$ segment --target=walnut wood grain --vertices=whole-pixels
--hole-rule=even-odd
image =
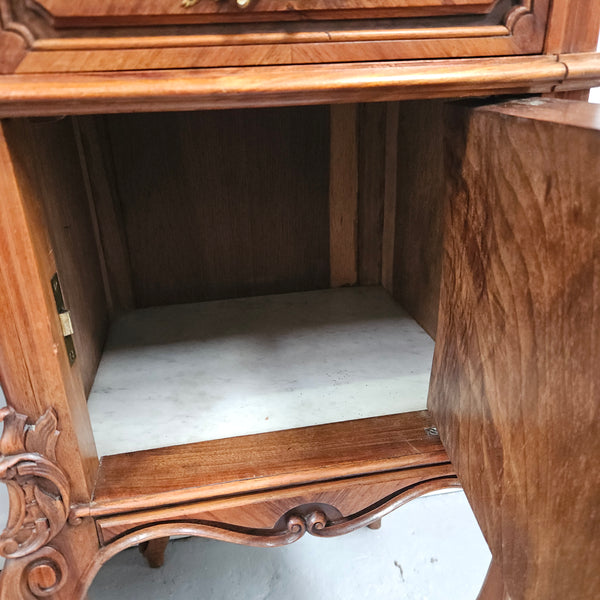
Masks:
[[[597,504],[600,493],[596,458],[600,455],[598,365],[600,361],[600,191],[600,107],[556,100],[533,99],[477,108],[454,107],[448,115],[449,131],[447,145],[449,188],[440,314],[429,403],[444,442],[503,578],[507,594],[512,600],[559,599],[587,600],[600,596],[600,542]]]
[[[4,125],[7,141],[11,149],[12,159],[19,168],[22,185],[28,187],[30,193],[42,206],[65,302],[71,314],[74,330],[74,344],[78,355],[74,367],[80,372],[86,396],[93,382],[108,329],[108,315],[100,261],[95,242],[95,237],[84,183],[78,159],[78,152],[70,119],[33,121],[20,119],[8,121]]]
[[[456,487],[458,481],[453,476],[423,481],[416,485],[399,491],[397,495],[382,500],[376,507],[347,519],[331,520],[325,512],[337,512],[330,506],[319,504],[312,504],[296,507],[282,517],[275,528],[266,530],[237,528],[221,523],[201,521],[176,521],[146,526],[120,537],[100,550],[89,564],[86,572],[79,581],[77,589],[77,600],[82,597],[101,566],[119,552],[129,547],[171,535],[196,536],[233,543],[263,548],[277,547],[293,543],[303,537],[307,533],[319,537],[335,537],[375,523],[391,511],[426,493],[438,490],[442,487]]]
[[[589,52],[596,49],[598,38],[598,31],[600,27],[600,5],[595,2],[583,2],[576,0],[565,0],[552,4],[544,46],[544,53],[560,53]]]
[[[329,284],[329,223],[328,214],[329,174],[329,111],[325,106],[312,108],[111,116],[106,119],[120,211],[122,215],[135,305],[140,307],[326,288]],[[103,228],[103,235],[108,245],[115,232]]]
[[[151,568],[161,568],[164,564],[164,554],[170,539],[169,536],[154,539],[144,542],[139,546],[140,552],[141,552]]]
[[[135,305],[133,296],[131,267],[126,233],[123,221],[121,202],[116,182],[115,166],[107,129],[106,116],[89,116],[72,119],[77,142],[82,173],[87,180],[87,191],[92,214],[96,221],[98,237],[98,250],[104,264],[104,275],[108,306],[111,317],[119,312],[133,309]]]
[[[78,370],[70,368],[50,283],[56,267],[41,202],[33,192],[33,182],[26,177],[19,160],[14,161],[4,133],[7,122],[0,129],[0,242],[0,274],[2,297],[0,305],[0,376],[7,403],[11,408],[35,421],[50,407],[56,411],[61,428],[61,437],[56,449],[57,463],[68,472],[71,486],[71,497],[76,501],[86,501],[90,498],[92,486],[98,463],[85,402],[84,388]]]
[[[583,99],[587,100],[586,92],[588,87],[596,87],[600,85],[600,75],[597,73],[600,68],[600,53],[577,53],[573,54],[563,54],[559,55],[559,59],[565,64],[569,75],[567,79],[554,88],[556,95],[574,99]],[[583,88],[577,84],[581,81],[585,81],[589,84]],[[578,91],[583,94],[573,94],[572,91]]]
[[[326,516],[330,527],[335,527],[330,531],[339,532],[343,525],[349,531],[363,527],[395,509],[407,500],[436,489],[459,486],[452,467],[448,462],[420,467],[412,467],[375,474],[340,478],[335,480],[276,489],[257,493],[232,495],[227,497],[133,512],[127,512],[99,518],[96,523],[103,544],[108,544],[128,533],[158,522],[201,522],[219,524],[224,528],[252,531],[269,531],[273,533],[282,528],[285,517],[301,507],[319,506]]]
[[[320,9],[290,10],[289,4],[273,0],[256,0],[267,9],[227,10],[235,4],[203,2],[189,9],[168,0],[168,9],[147,3],[86,3],[60,2],[61,14],[51,17],[23,2],[3,0],[6,26],[23,36],[24,50],[7,55],[2,68],[5,72],[33,73],[165,69],[272,64],[292,64],[480,56],[494,56],[538,53],[542,51],[548,8],[548,0],[521,0],[518,4],[505,0],[485,2],[487,14],[477,15],[483,3],[461,5],[433,0],[420,7],[406,5],[391,10],[380,2],[372,3],[377,9],[361,6],[346,11],[344,5],[314,0]],[[423,18],[425,14],[449,15]],[[319,24],[321,18],[336,19]],[[392,5],[399,0],[386,0]]]
[[[92,504],[75,512],[80,515],[91,514],[95,516],[219,496],[334,479],[338,477],[379,472],[407,467],[411,465],[436,464],[446,461],[445,454],[437,436],[427,435],[426,428],[432,425],[428,412],[411,413],[247,436],[103,457]]]
[[[497,0],[455,0],[450,4],[440,0],[339,0],[333,3],[329,0],[293,0],[283,3],[278,0],[253,0],[247,10],[242,10],[233,2],[191,1],[187,7],[181,2],[166,0],[115,2],[108,0],[97,0],[92,3],[74,3],[68,0],[37,0],[38,4],[45,9],[57,27],[73,26],[82,27],[97,24],[107,25],[149,23],[223,22],[241,20],[245,21],[268,20],[294,20],[310,18],[360,18],[365,14],[369,16],[424,16],[485,12],[492,8]]]
[[[77,372],[69,366],[49,282],[56,267],[45,225],[44,213],[39,199],[35,198],[18,164],[14,164],[4,133],[5,122],[0,130],[0,262],[0,279],[2,294],[0,305],[0,376],[8,406],[34,422],[51,407],[56,414],[61,432],[56,448],[56,464],[68,477],[71,499],[77,502],[87,502],[91,494],[91,485],[98,463],[86,409],[82,382]],[[74,588],[86,564],[93,559],[98,549],[98,541],[92,519],[85,519],[76,527],[66,524],[47,545],[20,557],[6,560],[0,581],[0,599],[32,598],[32,592],[51,593],[56,600],[72,600]],[[44,502],[45,509],[50,508],[52,502]]]
[[[394,267],[394,257],[396,241],[395,231],[396,227],[396,216],[398,180],[398,138],[400,102],[388,102],[387,106],[385,139],[385,160],[382,243],[381,272],[382,285],[391,295],[393,291]]]
[[[554,56],[532,56],[433,61],[389,62],[384,64],[366,63],[343,65],[310,65],[279,67],[272,66],[192,71],[97,74],[6,76],[0,78],[0,116],[108,113],[246,107],[296,105],[466,96],[496,94],[547,92],[568,79],[567,67]],[[593,56],[585,56],[582,62],[590,65],[588,78],[572,80],[581,90],[600,74],[600,69]]]
[[[330,107],[330,144],[329,167],[329,247],[330,281],[331,288],[356,284],[358,279],[358,187],[359,183],[358,160],[358,108],[356,104]]]
[[[399,119],[397,161],[397,174],[398,182],[395,215],[393,262],[393,295],[409,313],[431,336],[435,338],[437,325],[441,273],[443,206],[444,194],[443,147],[440,141],[440,132],[444,131],[443,102],[414,102],[402,103],[399,109]]]
[[[358,120],[358,222],[357,242],[358,282],[362,285],[377,285],[381,284],[382,260],[383,210],[386,168],[385,157],[386,149],[384,141],[385,137],[387,108],[385,103],[371,103],[359,105]]]
[[[467,56],[478,54],[489,56],[519,54],[525,49],[516,44],[514,38],[505,35],[488,39],[479,37],[471,38],[379,41],[309,42],[298,44],[267,44],[199,47],[144,49],[133,48],[86,51],[66,50],[61,52],[38,50],[27,53],[13,72],[20,74],[96,72],[110,72],[157,69],[181,69],[270,65],[293,65],[371,61],[412,60],[423,58],[450,58],[454,55]],[[541,49],[538,43],[531,49],[534,54]],[[482,44],[482,38],[486,43],[484,49],[478,49]]]
[[[482,587],[477,597],[477,600],[510,600],[506,593],[502,575],[501,567],[496,560],[492,560]]]

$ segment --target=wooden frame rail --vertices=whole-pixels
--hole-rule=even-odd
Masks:
[[[600,83],[600,55],[595,53],[474,59],[282,66],[134,72],[100,74],[8,75],[0,78],[0,117],[133,112],[175,111],[245,107],[280,106],[472,96],[507,94],[545,93],[567,89],[585,89]]]

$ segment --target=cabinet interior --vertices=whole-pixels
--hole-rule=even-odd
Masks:
[[[443,183],[442,101],[145,114],[101,115],[52,119],[12,119],[4,124],[21,191],[36,206],[55,260],[66,306],[70,312],[77,358],[71,368],[80,374],[99,454],[103,455],[425,409],[436,327],[440,272]]]

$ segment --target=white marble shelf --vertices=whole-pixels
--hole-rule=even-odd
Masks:
[[[99,456],[138,450],[425,409],[434,344],[432,338],[380,287],[334,289],[136,310],[118,319],[113,325],[88,403]]]

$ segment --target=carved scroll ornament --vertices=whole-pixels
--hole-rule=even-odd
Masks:
[[[39,550],[54,538],[64,526],[69,513],[69,483],[64,471],[56,464],[55,447],[60,433],[57,429],[57,418],[54,410],[48,409],[33,425],[27,424],[27,417],[16,412],[11,408],[2,408],[0,412],[0,421],[4,421],[4,429],[0,442],[0,480],[8,485],[10,504],[8,525],[0,537],[0,555],[10,559],[27,556]]]

